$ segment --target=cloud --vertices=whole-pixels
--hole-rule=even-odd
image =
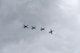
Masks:
[[[1,0],[0,9],[0,53],[79,53],[80,49],[79,51],[80,46],[79,48],[80,42],[79,44],[80,40],[79,38],[80,36],[79,37],[80,32],[79,34],[80,29],[79,24],[79,11],[78,13],[79,8],[77,7],[79,7],[78,0],[73,0],[75,1],[70,0],[66,1],[67,0],[62,1],[64,0],[55,0],[57,1],[51,0]],[[29,29],[23,29],[23,24],[29,24]],[[40,29],[41,26],[46,28],[46,31],[41,32]],[[33,31],[32,32],[31,27],[32,25],[37,27],[37,29]],[[54,29],[54,31],[53,35],[50,35],[49,32],[50,29]]]

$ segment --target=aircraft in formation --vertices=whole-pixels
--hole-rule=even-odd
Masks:
[[[36,26],[32,26],[31,30],[32,28],[32,30],[36,29]]]
[[[50,29],[49,34],[53,34],[53,31],[55,30]],[[36,29],[36,26],[31,26],[32,31],[33,30]],[[40,28],[41,31],[45,31],[45,28],[43,27]],[[24,25],[24,28],[29,28],[28,25]]]
[[[48,32],[51,34],[53,34],[53,30],[52,29]]]
[[[40,31],[41,30],[42,31],[46,29],[41,27]]]
[[[28,25],[24,25],[24,28],[28,28]]]

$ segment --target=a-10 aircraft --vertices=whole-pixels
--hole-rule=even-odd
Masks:
[[[46,29],[41,27],[41,29],[39,30],[43,31]]]
[[[53,31],[55,30],[50,29],[49,34],[53,34]],[[36,29],[36,26],[31,26],[32,31],[33,30]],[[43,27],[40,28],[41,31],[45,31],[45,28]],[[24,28],[29,28],[28,25],[24,25],[23,29]]]
[[[24,28],[28,28],[28,25],[24,25]]]
[[[36,26],[32,26],[31,30],[32,28],[32,30],[36,29]]]
[[[53,34],[53,30],[52,29],[48,32],[51,34]]]

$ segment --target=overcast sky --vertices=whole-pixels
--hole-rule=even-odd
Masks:
[[[78,0],[0,0],[0,53],[80,53],[80,3],[79,5],[80,1]],[[28,29],[24,29],[23,26],[24,24],[29,25],[29,28]],[[51,29],[54,29],[54,31],[52,35],[49,34],[49,30]],[[46,30],[41,32],[40,29],[40,27],[45,27]],[[36,26],[36,30],[31,30],[31,26]]]

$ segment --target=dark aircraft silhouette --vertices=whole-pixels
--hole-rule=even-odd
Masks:
[[[37,28],[33,26],[32,26],[31,30],[32,28],[32,30]]]
[[[24,25],[24,28],[28,28],[28,25]]]
[[[40,31],[41,30],[42,31],[46,29],[41,27]]]
[[[53,30],[50,30],[49,33],[52,34],[53,34]]]

